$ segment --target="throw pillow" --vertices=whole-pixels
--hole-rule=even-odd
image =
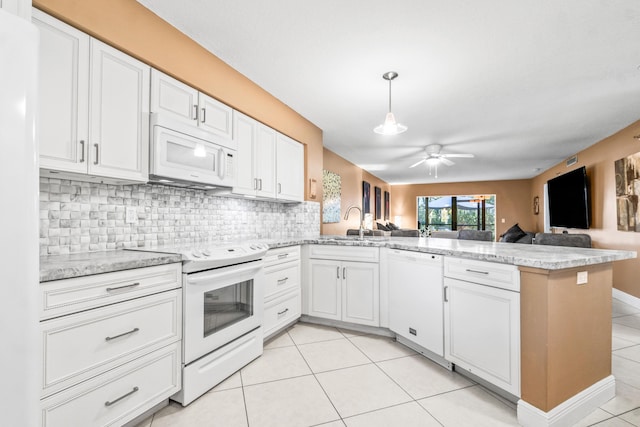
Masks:
[[[390,231],[390,229],[386,226],[385,225],[378,222],[377,223],[376,222],[378,231],[379,230],[386,231]]]
[[[507,230],[504,234],[500,236],[500,242],[507,242],[512,243],[516,242],[523,237],[526,236],[526,232],[521,229],[517,223]]]
[[[400,228],[393,223],[389,222],[388,221],[387,226],[390,230],[400,230],[398,229]]]

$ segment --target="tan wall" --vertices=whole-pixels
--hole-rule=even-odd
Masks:
[[[612,278],[611,263],[555,271],[548,271],[522,267],[520,292],[521,308],[521,395],[523,400],[546,412],[588,387],[611,374],[611,294],[610,285]],[[581,271],[587,271],[588,283],[581,285],[576,285],[576,274]]]
[[[320,184],[322,180],[322,131],[317,127],[238,72],[134,0],[87,1],[83,0],[34,0],[33,5],[111,45],[180,80],[297,140],[305,145],[305,198],[309,199],[309,180],[314,179]],[[321,200],[321,184],[316,200]]]
[[[497,220],[496,231],[498,236],[503,233],[515,223],[519,223],[520,227],[527,231],[536,231],[533,216],[533,200],[531,194],[530,180],[510,180],[506,181],[486,181],[459,183],[396,185],[391,185],[391,218],[397,215],[402,216],[402,228],[417,228],[417,203],[416,198],[420,196],[496,194],[496,216]],[[500,222],[504,217],[504,223]]]
[[[640,142],[632,137],[640,133],[640,120],[628,127],[605,139],[583,151],[578,152],[578,163],[568,168],[564,162],[546,171],[532,180],[533,193],[540,196],[541,212],[543,208],[543,186],[551,178],[582,166],[586,166],[591,186],[591,209],[592,215],[591,228],[587,230],[570,230],[570,232],[581,233],[585,232],[591,235],[594,247],[612,249],[638,250],[640,246],[640,233],[617,231],[616,191],[615,184],[614,161],[640,151]],[[640,258],[613,263],[613,281],[614,287],[640,298],[640,284],[637,279],[640,274]],[[536,219],[537,229],[542,230],[544,226],[544,217],[540,214]]]
[[[371,210],[375,209],[374,198],[374,187],[377,186],[381,188],[382,192],[389,191],[390,185],[329,150],[325,148],[323,161],[324,169],[338,174],[341,178],[341,219],[339,223],[321,224],[321,234],[340,235],[346,234],[346,230],[350,228],[359,228],[359,212],[352,209],[348,222],[343,219],[348,207],[352,205],[362,207],[362,181],[365,180],[371,184]]]

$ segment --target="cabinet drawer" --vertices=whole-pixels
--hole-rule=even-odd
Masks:
[[[108,273],[41,283],[39,287],[40,295],[40,319],[44,320],[63,315],[102,306],[167,290],[181,287],[181,263],[169,264]]]
[[[470,282],[477,283],[518,292],[520,289],[520,274],[517,266],[489,262],[470,260],[458,258],[445,257],[444,264],[444,276],[458,279]]]
[[[269,303],[265,304],[264,311],[264,318],[263,322],[264,330],[264,336],[267,337],[301,316],[301,297],[299,289],[294,291],[286,294],[281,297],[274,300]]]
[[[264,295],[265,299],[269,298],[295,288],[299,288],[300,284],[300,265],[299,261],[293,261],[265,268],[265,291]]]
[[[300,246],[290,246],[281,248],[271,249],[267,252],[264,258],[264,263],[267,268],[271,266],[294,260],[300,260]]]
[[[120,426],[165,400],[180,389],[180,344],[176,343],[158,350],[83,383],[43,400],[41,404],[41,427],[57,427],[80,426],[86,427],[101,426]]]
[[[309,257],[312,258],[353,261],[368,262],[378,262],[379,258],[379,248],[375,247],[340,246],[334,245],[310,245],[309,250]]]
[[[44,358],[42,376],[42,396],[44,397],[120,365],[144,354],[181,339],[181,290],[174,290],[142,298],[43,322],[40,323],[42,348]]]

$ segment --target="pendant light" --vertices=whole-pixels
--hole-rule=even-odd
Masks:
[[[391,110],[391,81],[398,77],[398,72],[390,71],[383,74],[382,77],[389,82],[389,110],[385,118],[384,123],[374,128],[374,132],[379,134],[386,135],[396,135],[404,132],[407,130],[407,126],[401,124],[396,122],[394,115]]]

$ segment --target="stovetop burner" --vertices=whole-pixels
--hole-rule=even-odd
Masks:
[[[152,252],[171,253],[180,254],[182,257],[182,269],[184,273],[188,273],[223,267],[257,260],[263,257],[268,249],[268,244],[252,242],[238,243],[227,242],[223,243],[215,242],[206,242],[204,243],[195,243],[175,245],[162,245],[145,248],[130,248],[133,250]]]

